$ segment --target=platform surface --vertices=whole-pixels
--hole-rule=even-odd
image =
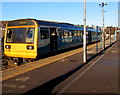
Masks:
[[[87,66],[86,69],[82,71],[80,70],[70,77],[63,82],[64,83],[59,84],[59,86],[55,87],[52,93],[69,93],[73,94],[77,93],[82,94],[84,95],[85,93],[89,95],[90,93],[96,95],[100,95],[100,93],[104,95],[119,95],[120,88],[119,81],[120,83],[119,76],[120,76],[119,72],[119,68],[120,64],[119,61],[119,57],[120,49],[118,45],[120,45],[120,41],[116,43],[111,47],[103,54],[97,59],[93,62],[88,63],[91,64],[88,68]]]
[[[95,58],[95,59],[91,61],[84,67],[83,68],[82,59],[82,52],[79,52],[79,49],[77,49],[76,53],[74,53],[70,56],[65,57],[55,61],[50,64],[45,65],[43,66],[37,67],[34,69],[29,70],[24,73],[19,74],[4,80],[3,79],[2,85],[3,93],[15,93],[19,94],[24,93],[27,95],[33,95],[33,93],[38,93],[34,95],[48,95],[54,93],[118,93],[118,46],[119,42],[118,42],[114,44],[103,54],[99,55]],[[88,58],[95,55],[96,54],[95,47],[95,46],[90,49],[88,49]],[[34,65],[36,64],[37,65],[42,64],[38,62],[42,62],[46,62],[44,61],[37,61],[37,63],[34,64],[28,67],[36,66]],[[21,73],[23,69],[24,71],[26,67],[20,67],[19,70],[21,69]],[[10,72],[4,74],[5,77],[8,73],[12,72],[15,73],[15,72],[11,70]],[[68,51],[66,55],[69,54]]]

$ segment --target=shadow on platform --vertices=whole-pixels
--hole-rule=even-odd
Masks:
[[[88,59],[87,63],[80,64],[78,67],[63,75],[55,78],[45,83],[44,84],[37,87],[23,94],[24,95],[48,95],[52,94],[53,95],[57,93],[58,92],[54,93],[51,93],[52,91],[55,87],[66,79],[79,70],[85,65],[98,56],[99,56],[105,53],[105,51],[115,43],[116,42],[113,43],[109,46],[105,48],[107,49],[103,50],[97,54],[92,56],[92,57]],[[115,94],[109,94],[108,92],[108,95],[117,95]],[[103,93],[100,95],[105,95]],[[90,95],[89,93],[88,95]],[[91,95],[93,95],[92,93]]]

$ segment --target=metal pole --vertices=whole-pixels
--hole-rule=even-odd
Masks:
[[[105,37],[104,24],[104,6],[102,7],[102,11],[103,23],[103,49],[105,49]]]
[[[96,47],[96,53],[98,53],[98,26],[96,26],[96,40],[97,38]]]
[[[83,62],[86,63],[87,59],[87,54],[86,41],[86,0],[84,0],[84,29],[83,42]]]
[[[103,31],[102,35],[103,47],[103,51],[105,48],[105,36],[104,23],[104,6],[108,4],[103,2],[102,3],[98,3],[100,4],[98,5],[102,7],[102,17],[103,21],[102,19],[103,25]]]

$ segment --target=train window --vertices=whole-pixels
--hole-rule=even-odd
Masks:
[[[71,38],[72,37],[72,33],[70,32],[68,32],[68,37]]]
[[[58,32],[58,37],[60,38],[64,38],[64,34],[63,30],[59,29]]]
[[[76,37],[79,37],[78,32],[77,30],[76,33]]]
[[[69,35],[69,38],[73,37],[73,30],[69,30],[68,37]]]
[[[74,30],[72,33],[72,37],[74,37]]]
[[[64,31],[64,38],[68,38],[68,31]]]
[[[40,28],[40,33],[41,39],[49,39],[49,29],[47,28]]]
[[[86,35],[87,37],[90,31],[86,31]]]
[[[80,37],[80,31],[77,31],[77,37]]]
[[[77,37],[77,31],[74,31],[74,37]]]
[[[80,31],[80,37],[84,36],[83,35],[83,33],[82,35],[83,31]]]
[[[82,33],[83,32],[79,31],[79,37],[82,37]]]
[[[83,35],[84,31],[82,29],[81,33],[81,37],[83,37]]]

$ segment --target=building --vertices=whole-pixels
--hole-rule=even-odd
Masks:
[[[0,38],[4,35],[6,28],[6,24],[7,26],[8,21],[0,21]]]

